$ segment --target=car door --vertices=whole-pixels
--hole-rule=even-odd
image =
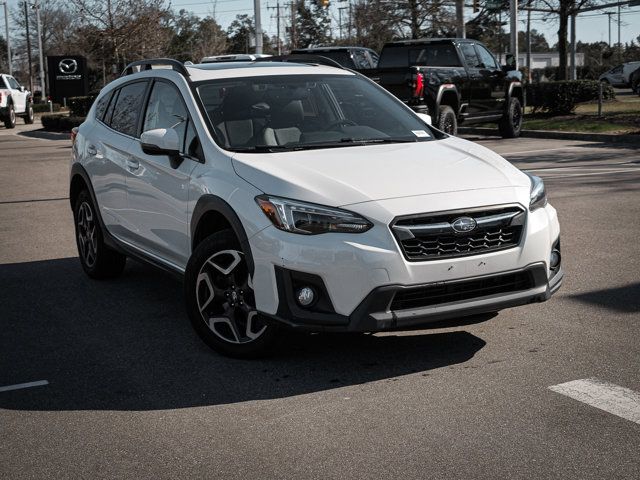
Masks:
[[[16,114],[23,114],[26,110],[26,101],[28,93],[25,89],[21,87],[17,81],[11,76],[7,76],[6,79],[9,86],[14,107]]]
[[[114,90],[112,94],[101,97],[96,107],[96,118],[93,129],[87,134],[86,162],[85,167],[90,175],[102,218],[109,231],[120,239],[125,238],[130,228],[126,224],[125,214],[126,204],[126,172],[129,168],[130,154],[130,146],[136,134],[144,97],[149,82],[145,80],[139,80],[126,84],[118,89]]]
[[[460,86],[461,100],[461,111],[463,115],[481,115],[487,108],[482,100],[484,96],[488,95],[488,91],[490,88],[490,84],[486,76],[481,75],[479,66],[480,62],[473,43],[467,42],[463,42],[458,45],[461,52],[465,63],[467,74],[467,79],[463,79]]]
[[[488,89],[483,91],[481,102],[485,105],[484,112],[489,115],[496,114],[500,114],[504,108],[504,104],[506,97],[507,84],[505,79],[507,75],[503,71],[498,63],[493,56],[483,45],[474,44],[480,61],[479,68],[479,72],[488,85]]]
[[[160,257],[176,266],[184,268],[190,254],[190,237],[188,219],[188,193],[191,173],[197,164],[198,158],[202,154],[197,149],[197,142],[189,113],[181,93],[175,85],[166,80],[156,79],[151,88],[142,122],[141,132],[159,128],[174,129],[178,134],[182,147],[182,155],[178,158],[171,158],[167,155],[151,155],[143,152],[139,138],[134,141],[131,148],[131,160],[130,167],[127,171],[127,223],[132,226],[129,239],[133,244],[146,252]]]
[[[612,86],[618,87],[624,85],[623,72],[623,65],[618,65],[609,71],[608,78]]]

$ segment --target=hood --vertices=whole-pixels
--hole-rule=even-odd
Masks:
[[[233,164],[238,175],[265,193],[300,200],[331,206],[343,206],[370,201],[449,192],[522,186],[528,188],[530,184],[528,177],[500,156],[488,149],[472,142],[453,137],[442,140],[414,143],[356,146],[338,148],[257,154],[239,153],[234,155]]]

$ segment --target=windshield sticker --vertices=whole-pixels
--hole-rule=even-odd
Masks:
[[[422,130],[412,130],[412,132],[415,136],[420,137],[430,137],[430,136],[426,131]]]

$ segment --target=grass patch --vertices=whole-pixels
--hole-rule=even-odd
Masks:
[[[523,129],[532,130],[548,130],[572,132],[605,133],[630,133],[638,131],[638,128],[631,125],[624,125],[608,122],[606,118],[598,119],[599,118],[587,119],[582,116],[575,116],[575,118],[563,118],[565,117],[525,119]]]

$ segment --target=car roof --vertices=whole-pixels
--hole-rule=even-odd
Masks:
[[[184,65],[181,73],[166,65],[127,74],[114,81],[114,86],[130,80],[153,77],[174,78],[178,75],[188,81],[197,82],[209,80],[263,76],[286,75],[313,75],[317,74],[332,75],[357,75],[349,70],[340,68],[312,63],[257,61],[248,61],[246,62],[221,62],[198,64],[188,64]]]
[[[297,52],[308,52],[329,51],[352,50],[361,50],[374,51],[371,49],[366,47],[356,46],[320,46],[316,47],[301,48],[292,50],[292,53]]]

